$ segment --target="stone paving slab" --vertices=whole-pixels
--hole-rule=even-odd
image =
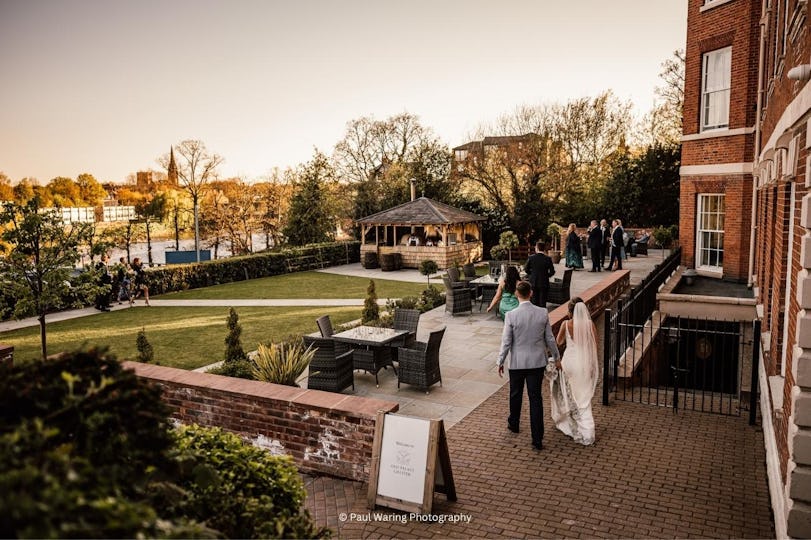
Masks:
[[[506,385],[447,431],[458,502],[448,502],[441,493],[434,496],[433,519],[463,516],[469,523],[420,522],[403,513],[380,507],[371,515],[366,508],[367,484],[320,478],[323,488],[311,481],[307,504],[320,524],[339,523],[333,529],[339,538],[490,538],[774,538],[769,500],[762,429],[748,426],[745,417],[726,417],[683,410],[676,415],[669,409],[617,401],[606,407],[594,401],[597,443],[589,448],[578,445],[553,428],[548,413],[548,386],[544,387],[546,437],[542,453],[531,450],[526,399],[519,435],[506,430],[508,391]],[[322,494],[326,490],[345,495],[331,499]]]

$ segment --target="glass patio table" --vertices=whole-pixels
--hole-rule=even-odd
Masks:
[[[332,335],[333,340],[353,345],[353,368],[363,370],[375,375],[376,386],[379,386],[378,371],[390,365],[397,374],[393,363],[392,344],[398,341],[409,333],[407,330],[397,330],[390,328],[385,328],[366,326],[360,326]]]
[[[476,298],[480,301],[479,310],[480,312],[485,302],[490,303],[494,297],[498,288],[499,280],[488,274],[472,280],[469,282],[475,285],[476,289]]]

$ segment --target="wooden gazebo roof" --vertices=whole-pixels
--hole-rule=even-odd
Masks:
[[[488,218],[424,197],[420,198],[354,221],[359,224],[372,225],[445,225],[483,221]]]

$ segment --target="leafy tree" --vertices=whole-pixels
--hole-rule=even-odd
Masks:
[[[607,162],[617,147],[623,144],[630,121],[630,104],[621,102],[608,91],[593,98],[574,99],[564,104],[519,108],[513,114],[503,116],[495,127],[481,128],[478,135],[482,143],[468,151],[467,157],[457,162],[453,174],[461,179],[468,194],[481,198],[484,205],[498,210],[508,216],[510,229],[529,242],[540,237],[550,219],[559,219],[563,208],[578,201],[594,197],[607,175]],[[493,136],[486,141],[485,134]]]
[[[102,206],[107,193],[103,186],[97,181],[93,175],[84,172],[77,177],[76,182],[82,204],[95,207]]]
[[[79,206],[82,202],[81,193],[78,186],[71,178],[63,177],[55,177],[47,184],[46,188],[50,194],[53,206],[62,207]]]
[[[333,156],[340,178],[350,183],[356,191],[353,208],[345,210],[357,219],[410,200],[410,180],[415,179],[417,194],[448,203],[459,189],[449,179],[451,156],[449,149],[427,128],[421,125],[417,116],[404,112],[380,121],[365,117],[349,122],[343,139],[336,144]]]
[[[683,129],[682,127],[684,92],[685,52],[682,48],[673,52],[671,57],[662,63],[662,70],[659,75],[662,84],[654,89],[658,99],[652,110],[644,120],[644,128],[643,133],[648,137],[644,142],[649,145],[679,146]]]
[[[432,260],[423,260],[420,264],[419,268],[421,275],[427,276],[428,284],[430,287],[430,276],[438,271],[438,266],[436,262]]]
[[[274,173],[267,181],[255,185],[256,196],[259,202],[258,219],[259,227],[265,235],[265,248],[269,249],[271,245],[278,246],[283,243],[283,232],[289,211],[292,194],[292,184],[279,177],[278,173]]]
[[[25,204],[6,203],[0,216],[0,224],[5,226],[0,238],[5,243],[0,263],[0,288],[18,300],[13,314],[23,316],[33,312],[39,318],[42,358],[47,356],[45,315],[50,311],[67,307],[85,305],[98,293],[98,287],[89,281],[73,286],[69,279],[76,263],[79,259],[78,246],[86,241],[88,232],[87,224],[65,224],[54,212],[40,212],[39,198],[35,197]]]
[[[379,312],[378,299],[374,280],[370,280],[367,290],[367,295],[364,301],[364,306],[361,319],[362,324],[365,324],[377,321],[379,318]]]
[[[192,200],[193,208],[195,236],[195,249],[198,263],[200,260],[199,207],[202,193],[206,189],[208,182],[216,178],[217,168],[224,160],[219,156],[208,152],[203,142],[199,140],[185,140],[174,147],[175,152],[178,177],[180,183],[189,194]],[[169,156],[167,155],[159,160],[164,167],[168,167]]]
[[[286,237],[291,244],[298,245],[331,241],[334,237],[335,221],[332,210],[333,204],[329,190],[335,182],[334,169],[323,154],[316,151],[314,158],[298,170],[294,194],[291,200],[289,219],[284,231]]]
[[[21,205],[26,203],[34,197],[34,190],[35,182],[29,178],[24,178],[17,183],[13,188],[13,201]]]
[[[7,175],[0,171],[0,201],[5,201],[10,202],[14,200],[14,191],[11,184],[11,179]]]
[[[143,223],[146,236],[148,260],[150,266],[153,262],[151,239],[151,223],[156,222],[160,222],[164,220],[168,212],[166,195],[163,193],[156,193],[156,194],[145,197],[135,205],[135,210],[139,220]]]
[[[660,224],[667,225],[678,222],[680,147],[674,146],[663,146],[657,144],[646,148],[638,154],[621,156],[613,165],[611,175],[605,187],[603,198],[603,207],[607,215],[621,217],[625,225],[651,226]]]
[[[239,323],[239,319],[237,311],[231,306],[226,323],[227,322],[228,333],[225,339],[226,348],[225,355],[225,362],[233,362],[248,359],[241,343],[241,337],[242,329]]]

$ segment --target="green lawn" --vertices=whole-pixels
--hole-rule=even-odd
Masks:
[[[197,289],[166,294],[160,297],[167,299],[294,299],[308,298],[337,299],[365,298],[369,280],[365,278],[353,277],[336,274],[308,271],[237,282]],[[413,283],[379,279],[375,281],[378,299],[399,298],[406,296],[418,296],[427,286],[427,281],[420,283]],[[440,290],[444,290],[441,280],[432,280],[432,284]]]
[[[47,324],[48,354],[76,348],[84,344],[106,346],[120,359],[134,359],[137,353],[135,344],[138,331],[143,327],[155,353],[155,360],[163,365],[191,370],[223,359],[225,347],[227,307],[184,308],[180,307],[138,307]],[[242,327],[242,343],[246,351],[254,350],[260,341],[279,340],[291,334],[302,334],[318,331],[314,319],[329,313],[335,325],[360,318],[362,307],[237,307]],[[15,361],[26,361],[40,356],[39,343],[39,326],[0,334],[0,341],[14,346]]]

